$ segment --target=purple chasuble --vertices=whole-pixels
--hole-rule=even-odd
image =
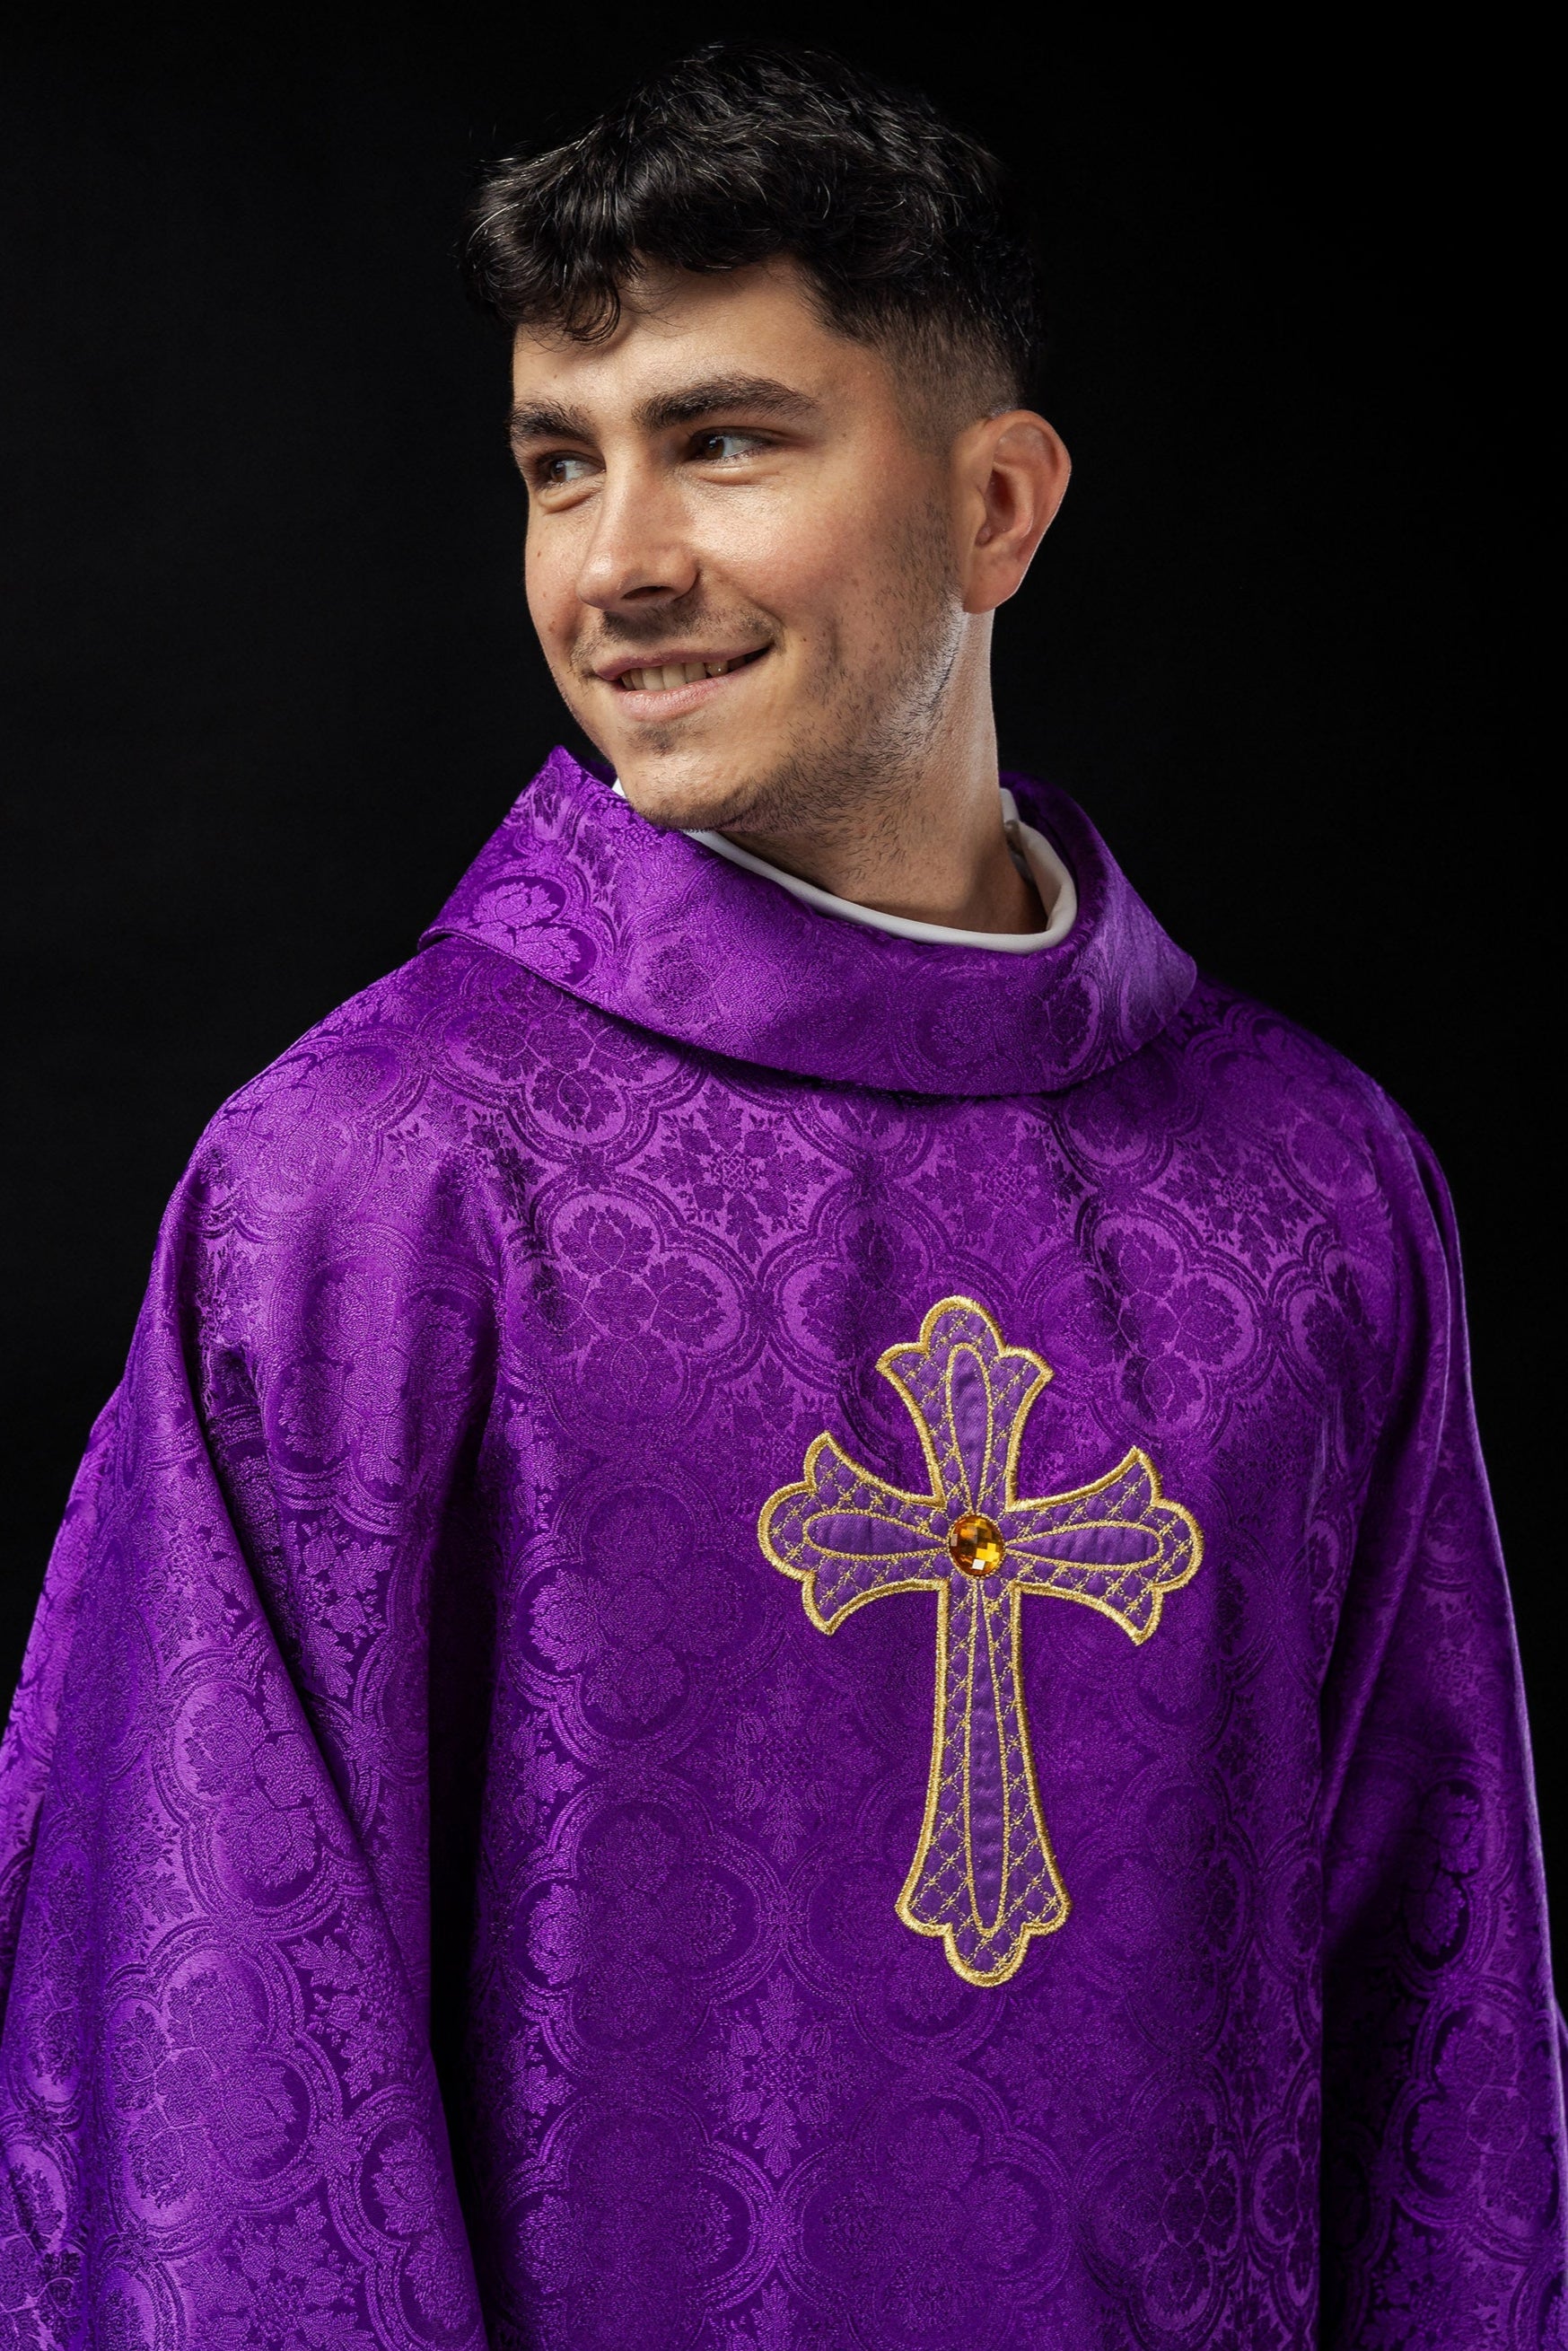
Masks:
[[[1075,874],[1080,914],[1061,944],[1026,956],[916,942],[835,920],[637,813],[558,751],[481,856],[413,961],[325,1021],[217,1115],[169,1210],[123,1384],[96,1427],[51,1566],[0,1765],[0,2345],[152,2351],[1448,2351],[1561,2341],[1563,2099],[1520,1678],[1469,1401],[1458,1265],[1443,1183],[1420,1139],[1375,1086],[1291,1023],[1194,974],[1065,798],[1014,787]]]

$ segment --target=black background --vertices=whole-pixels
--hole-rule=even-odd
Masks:
[[[1479,1408],[1514,1582],[1550,1864],[1568,1869],[1552,1644],[1563,1543],[1552,1496],[1559,1253],[1544,1129],[1556,1071],[1538,946],[1561,891],[1536,825],[1546,742],[1530,555],[1547,437],[1531,131],[1518,95],[1537,70],[1471,30],[1463,57],[1371,48],[1344,31],[1229,42],[1123,19],[932,16],[884,43],[845,11],[727,17],[520,7],[495,24],[456,8],[435,23],[147,20],[110,36],[55,15],[9,37],[0,126],[7,571],[6,1167],[5,1424],[13,1461],[0,1527],[0,1679],[10,1687],[58,1510],[91,1417],[118,1378],[163,1201],[216,1104],[335,1003],[399,961],[564,724],[529,635],[518,582],[521,498],[503,453],[504,345],[456,290],[454,224],[475,163],[499,147],[570,131],[624,78],[703,37],[753,32],[820,39],[928,88],[1021,174],[1040,218],[1053,328],[1049,405],[1077,460],[1067,507],[998,638],[1003,758],[1060,779],[1083,799],[1162,919],[1206,966],[1295,1015],[1375,1074],[1432,1137],[1452,1181],[1467,1249]]]

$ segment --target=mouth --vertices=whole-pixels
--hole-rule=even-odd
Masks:
[[[645,662],[600,671],[600,678],[612,692],[632,705],[638,716],[666,717],[694,707],[727,690],[727,682],[759,663],[770,649],[766,645],[737,654],[711,656],[677,652],[654,663]]]

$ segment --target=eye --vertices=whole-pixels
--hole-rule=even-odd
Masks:
[[[737,430],[716,430],[701,433],[694,438],[692,455],[703,463],[730,463],[755,455],[765,444],[761,435]]]
[[[545,456],[538,460],[534,469],[534,478],[541,487],[568,486],[587,478],[594,469],[592,461],[579,455],[557,452]]]

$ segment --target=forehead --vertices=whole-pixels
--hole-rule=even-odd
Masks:
[[[614,334],[601,342],[580,343],[560,333],[518,329],[514,340],[513,393],[521,402],[549,400],[610,423],[644,406],[651,396],[702,379],[767,378],[791,387],[822,406],[886,406],[894,396],[890,369],[877,350],[832,330],[822,319],[799,269],[786,259],[776,259],[734,271],[699,273],[652,266],[622,294],[622,317]]]

